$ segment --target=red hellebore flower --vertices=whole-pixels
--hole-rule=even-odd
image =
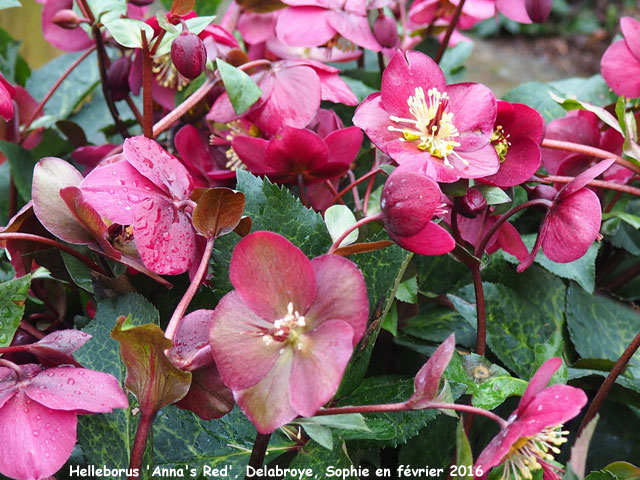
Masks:
[[[429,57],[419,52],[409,51],[405,54],[397,51],[382,75],[381,92],[369,95],[357,109],[353,120],[354,124],[362,128],[376,146],[400,164],[419,159],[423,164],[423,172],[440,182],[453,182],[461,178],[478,178],[497,173],[499,166],[499,157],[490,142],[493,134],[497,110],[496,99],[488,88],[480,84],[464,83],[447,86],[444,75],[436,63]]]
[[[442,194],[438,185],[431,177],[411,170],[405,165],[394,170],[385,183],[381,198],[381,206],[384,225],[390,237],[403,248],[419,254],[430,255],[439,255],[451,251],[455,246],[455,242],[451,235],[442,227],[431,220],[438,212],[442,205]]]
[[[114,376],[82,368],[62,367],[43,369],[40,365],[26,364],[8,368],[0,365],[0,428],[7,439],[0,450],[0,471],[3,475],[22,480],[36,480],[53,475],[62,467],[69,457],[76,442],[77,414],[110,412],[115,408],[126,408],[129,404],[127,398]]]
[[[585,185],[609,168],[616,160],[611,159],[601,161],[583,172],[559,190],[551,204],[541,224],[535,244],[529,256],[522,261],[517,270],[521,272],[530,266],[541,246],[545,255],[554,262],[563,263],[571,262],[583,256],[599,234],[602,215],[599,197]]]
[[[620,21],[620,26],[624,38],[612,44],[605,52],[601,61],[601,69],[603,77],[607,83],[617,95],[634,98],[640,96],[640,22],[631,17],[622,17]]]
[[[584,392],[577,388],[565,385],[554,385],[547,387],[549,380],[562,363],[560,358],[556,357],[548,360],[539,368],[532,378],[516,409],[500,432],[485,448],[476,461],[475,468],[481,468],[483,473],[481,478],[485,478],[492,467],[504,463],[503,479],[510,477],[514,479],[521,478],[532,479],[532,471],[542,468],[545,480],[560,479],[555,466],[549,463],[559,451],[558,447],[568,440],[564,437],[569,433],[561,429],[563,423],[575,417],[586,403],[587,398]]]
[[[233,138],[232,147],[239,158],[251,172],[257,175],[266,175],[281,183],[294,182],[300,174],[307,184],[337,177],[345,173],[359,152],[363,137],[362,131],[357,126],[333,131],[323,138],[310,130],[284,127],[277,135],[268,141],[260,138],[240,136]]]
[[[229,270],[231,282],[236,289],[223,297],[211,315],[212,326],[210,336],[211,349],[224,383],[232,390],[237,403],[261,433],[269,433],[298,416],[311,416],[335,394],[354,347],[363,335],[368,317],[368,303],[365,283],[362,274],[350,260],[334,255],[323,255],[310,261],[301,251],[282,236],[269,232],[254,232],[240,241],[233,252]]]

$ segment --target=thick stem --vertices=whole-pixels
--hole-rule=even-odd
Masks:
[[[480,264],[477,264],[469,270],[471,270],[476,300],[477,326],[477,338],[476,351],[478,355],[485,356],[486,350],[486,309],[484,292],[480,268]]]
[[[45,334],[25,321],[21,321],[18,327],[27,333],[38,339],[40,339],[44,338]]]
[[[640,346],[640,331],[638,333],[622,354],[613,367],[599,389],[596,395],[592,401],[583,419],[579,428],[579,434],[596,414],[603,403],[614,384],[617,378],[622,372],[631,358],[633,356]]]
[[[138,424],[136,433],[131,453],[129,468],[133,471],[135,468],[139,473],[142,469],[142,463],[147,440],[154,420],[157,412],[146,412],[142,409],[140,420]],[[130,480],[137,480],[141,477],[138,475],[132,475],[127,478]]]
[[[271,435],[272,434],[263,434],[257,433],[253,446],[252,452],[249,460],[248,465],[256,469],[262,467],[263,465]]]
[[[46,104],[63,82],[79,64],[87,58],[96,48],[96,45],[87,50],[66,69],[49,90],[40,102],[32,114],[22,127],[23,135],[27,132],[29,127],[41,112]]]
[[[338,195],[338,192],[330,180],[326,180],[325,179],[324,184],[330,192],[331,194],[335,196]],[[338,199],[341,204],[344,204],[344,201],[340,198],[338,198]]]
[[[369,204],[369,200],[372,192],[375,181],[375,177],[372,177],[369,181],[365,190],[365,194],[364,194],[362,210],[364,215],[366,216],[367,214]]]
[[[9,368],[13,370],[17,373],[19,379],[21,377],[22,373],[22,372],[19,366],[14,363],[4,359],[0,358],[0,366],[5,366],[3,367]]]
[[[341,235],[332,245],[327,253],[330,254],[337,250],[344,239],[352,232],[356,230],[361,226],[367,223],[380,220],[382,219],[382,215],[383,214],[379,213],[370,217],[366,217],[358,221],[354,224]]]
[[[143,64],[143,133],[146,138],[154,138],[153,131],[153,109],[152,90],[153,74],[152,70],[153,66],[148,42],[145,31],[141,29]]]
[[[415,410],[406,402],[401,403],[354,406],[328,408],[317,411],[315,416],[336,415],[340,414],[365,413],[373,413],[406,411]],[[470,405],[443,403],[438,403],[434,402],[426,405],[423,409],[452,410],[481,415],[491,419],[499,424],[503,428],[507,425],[506,421],[492,412],[476,407]]]
[[[44,244],[61,250],[73,256],[84,263],[86,265],[93,270],[107,277],[108,273],[104,271],[101,267],[94,263],[91,259],[68,246],[51,239],[32,234],[22,233],[7,232],[5,233],[0,233],[0,241],[7,240],[31,241]]]
[[[87,18],[92,25],[95,21],[95,17],[88,4],[86,0],[77,0],[78,6],[83,16]]]
[[[125,98],[125,100],[130,109],[134,115],[140,126],[142,126],[144,122],[143,117],[141,113],[129,95]]]
[[[360,211],[362,210],[362,206],[360,200],[359,194],[357,188],[353,188],[352,191],[353,198],[354,200],[354,204],[356,211]],[[352,170],[349,170],[348,173],[349,179],[351,180],[352,184],[354,184],[356,180],[354,174]]]
[[[444,37],[441,43],[434,59],[439,64],[447,48],[452,34],[457,24],[462,12],[465,0],[460,0],[451,21],[448,26]]]
[[[342,190],[331,200],[330,204],[333,204],[344,195],[361,183],[372,177],[383,171],[379,169],[372,170],[358,179],[354,181]]]
[[[211,90],[215,84],[215,81],[211,80],[207,80],[191,95],[173,110],[155,124],[152,130],[152,137],[156,137],[166,130],[184,114],[192,108],[206,96]]]
[[[589,156],[605,159],[614,158],[617,163],[637,173],[640,173],[640,167],[625,159],[608,151],[601,149],[577,143],[549,139],[545,138],[540,145],[544,148],[547,148],[559,150],[563,150],[576,153],[580,153]]]
[[[636,196],[640,196],[640,188],[608,181],[600,180],[590,180],[587,185],[595,187],[605,188],[610,190],[614,190],[619,192],[626,193]],[[539,176],[540,180],[546,183],[568,183],[575,179],[574,177],[564,176]]]
[[[209,260],[213,250],[215,238],[207,239],[207,243],[198,269],[188,288],[176,308],[165,331],[165,337],[172,340],[182,318],[195,294],[205,278],[209,264]]]

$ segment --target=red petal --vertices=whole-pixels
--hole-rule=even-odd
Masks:
[[[543,363],[537,370],[529,382],[528,386],[520,400],[517,412],[518,415],[521,415],[523,411],[535,396],[546,388],[553,374],[559,369],[562,364],[562,359],[558,357],[553,357]]]
[[[418,254],[429,255],[439,255],[450,252],[455,246],[455,242],[452,236],[442,227],[432,222],[430,222],[423,230],[412,236],[406,237],[391,235],[389,236],[403,248]]]
[[[620,40],[612,44],[605,52],[601,60],[601,72],[606,82],[617,95],[635,98],[640,96],[640,82],[636,79],[640,78],[640,62],[636,56],[632,53],[624,40]]]
[[[73,9],[73,0],[46,0],[42,13],[42,29],[44,37],[48,42],[57,48],[69,52],[74,52],[84,50],[93,45],[93,39],[89,37],[83,29],[79,27],[72,30],[63,28],[53,23],[53,17],[60,9]]]

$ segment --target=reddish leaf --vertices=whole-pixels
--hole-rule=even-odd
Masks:
[[[127,387],[137,398],[144,413],[153,414],[163,407],[181,400],[188,392],[191,381],[191,373],[182,371],[173,365],[166,356],[164,352],[172,347],[172,342],[165,337],[160,327],[154,324],[149,324],[138,326],[132,326],[123,315],[116,320],[117,324],[110,336],[120,343],[120,352],[127,370],[127,375],[125,381]]]
[[[173,0],[170,12],[172,15],[183,16],[187,14],[193,10],[195,5],[195,0]]]
[[[233,231],[240,236],[243,237],[247,236],[251,232],[252,226],[252,218],[248,216],[243,216],[240,221],[236,227]]]
[[[417,374],[414,381],[415,394],[409,400],[406,404],[415,409],[423,408],[435,399],[438,394],[441,376],[449,363],[455,349],[455,335],[451,334],[436,350],[426,363]]]
[[[234,230],[241,220],[245,202],[244,194],[232,190],[227,188],[212,188],[202,193],[199,197],[197,205],[193,213],[193,224],[200,233],[208,238],[214,238],[228,233]]]
[[[394,242],[387,240],[380,240],[382,241],[357,243],[336,249],[333,253],[334,254],[342,256],[347,256],[356,253],[362,253],[374,251],[385,248],[394,244]]]
[[[279,0],[240,0],[235,2],[241,7],[243,11],[257,13],[266,13],[284,8],[288,6]]]
[[[72,353],[79,348],[91,338],[91,336],[78,330],[68,329],[54,332],[46,336],[37,342],[26,346],[25,350],[33,354],[44,364],[54,366],[56,365],[69,364],[80,366],[73,357]]]

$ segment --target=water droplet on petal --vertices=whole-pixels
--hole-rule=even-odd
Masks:
[[[38,430],[34,430],[32,433],[34,437],[39,437],[40,433]]]
[[[73,385],[75,384],[75,380],[72,378],[68,378],[67,380],[67,384],[69,385]]]
[[[115,194],[115,190],[112,188],[110,189],[109,190],[109,194],[113,195]]]

